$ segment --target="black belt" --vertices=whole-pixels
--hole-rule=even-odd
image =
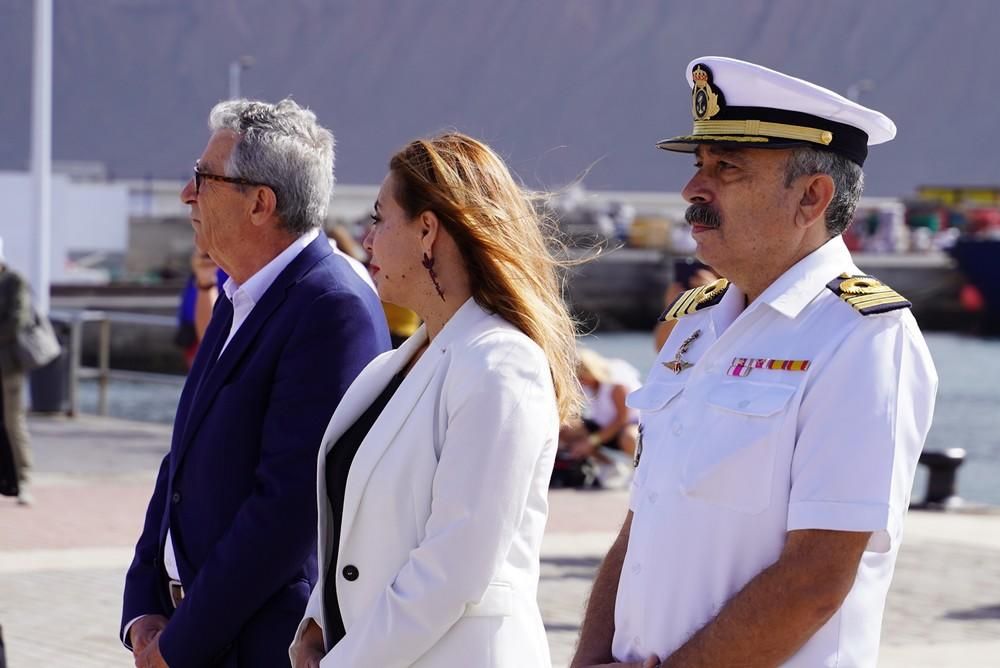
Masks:
[[[179,606],[185,595],[183,586],[179,581],[170,579],[168,583],[168,589],[171,600],[175,609]]]

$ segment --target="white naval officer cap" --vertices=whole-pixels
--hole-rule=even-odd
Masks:
[[[840,154],[860,165],[864,163],[868,146],[890,141],[896,134],[896,125],[884,114],[856,103],[834,92],[811,83],[753,63],[725,57],[707,56],[689,62],[686,77],[692,92],[692,111],[694,122],[693,133],[659,141],[657,147],[672,151],[693,152],[698,144],[717,144],[748,148],[786,148],[806,145]]]

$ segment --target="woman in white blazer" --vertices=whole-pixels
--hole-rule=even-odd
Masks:
[[[556,449],[559,424],[579,408],[581,395],[574,373],[574,328],[561,299],[556,262],[549,252],[536,213],[498,156],[484,144],[457,132],[412,142],[393,157],[375,205],[372,228],[364,241],[379,294],[382,300],[415,310],[425,324],[399,348],[375,359],[351,385],[329,423],[319,454],[317,478],[319,579],[289,652],[295,668],[450,667],[545,668],[551,663],[537,600],[540,549],[547,513],[547,489]]]

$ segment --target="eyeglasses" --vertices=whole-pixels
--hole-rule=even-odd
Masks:
[[[213,174],[201,171],[199,161],[194,164],[194,177],[196,188],[196,195],[200,194],[200,189],[203,180],[212,180],[241,185],[250,186],[257,186],[272,187],[265,184],[237,177],[231,177]]]

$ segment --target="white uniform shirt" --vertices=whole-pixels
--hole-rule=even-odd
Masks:
[[[938,378],[922,336],[908,308],[865,317],[825,286],[842,273],[859,274],[841,238],[837,236],[784,274],[747,308],[741,291],[731,284],[720,303],[681,318],[664,346],[643,387],[628,396],[628,405],[641,410],[642,451],[629,502],[634,517],[617,595],[613,655],[622,662],[672,654],[709,621],[745,584],[778,559],[789,530],[816,529],[872,532],[854,584],[840,610],[784,665],[791,666],[876,666],[881,619],[899,545],[915,469],[931,421]],[[809,361],[806,370],[756,368],[741,377],[732,362],[738,358]],[[676,374],[662,364],[673,359],[682,342],[698,329],[702,331],[682,357],[695,365]]]

